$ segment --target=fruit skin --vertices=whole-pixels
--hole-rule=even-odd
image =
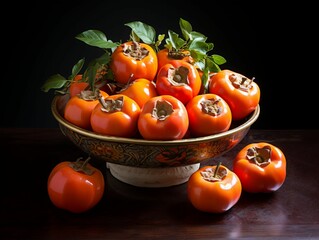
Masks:
[[[158,95],[156,89],[156,87],[154,81],[150,81],[144,78],[138,78],[125,87],[118,93],[123,94],[131,98],[137,102],[140,107],[141,108],[142,108],[145,102],[151,98],[156,96]]]
[[[211,94],[207,93],[196,96],[187,103],[186,108],[188,113],[189,119],[189,128],[191,136],[195,137],[199,137],[206,136],[223,132],[227,131],[230,127],[232,122],[232,116],[231,111],[226,101],[222,99],[222,98],[215,94]]]
[[[113,136],[120,137],[134,137],[138,132],[137,123],[140,112],[141,111],[139,106],[134,100],[127,96],[122,94],[115,94],[104,98],[104,101],[113,102],[112,104],[114,104],[111,108],[115,106],[118,107],[114,110],[106,111],[103,106],[101,102],[96,105],[92,112],[90,120],[91,126],[93,131],[100,134]],[[120,107],[117,103],[120,103],[124,104]]]
[[[216,181],[211,181],[207,180],[204,176],[210,175],[211,178],[218,165],[213,166],[206,166],[202,167],[192,174],[189,179],[187,185],[187,190],[188,198],[192,205],[197,209],[204,212],[213,213],[222,213],[227,211],[233,207],[239,200],[241,195],[242,189],[241,183],[238,177],[235,173],[224,166],[220,165],[219,170],[226,172],[224,178],[218,179],[218,175]]]
[[[74,77],[74,82],[71,83],[69,87],[69,90],[70,98],[77,95],[78,94],[82,93],[80,92],[82,91],[89,87],[89,86],[88,82],[86,82],[82,81],[82,74],[79,74]]]
[[[100,170],[87,163],[85,165],[86,170],[94,171],[92,174],[88,174],[80,170],[76,171],[72,166],[76,162],[64,161],[57,164],[52,170],[48,178],[47,187],[49,197],[52,203],[58,208],[66,210],[70,212],[76,213],[80,213],[85,212],[97,205],[102,198],[105,190],[105,184],[104,177]],[[83,162],[79,161],[78,164],[83,164]]]
[[[122,84],[126,84],[130,81],[140,78],[145,78],[151,81],[153,81],[157,73],[158,65],[158,61],[156,53],[154,49],[150,45],[143,43],[129,41],[120,45],[116,48],[112,54],[111,58],[110,67],[114,75],[114,79],[118,82]],[[143,53],[141,58],[135,56],[141,56],[141,53],[135,54],[128,54],[130,48],[134,48],[134,53],[142,50]],[[146,51],[148,54],[143,55]]]
[[[91,125],[90,120],[91,114],[96,105],[99,103],[98,97],[95,98],[91,100],[87,100],[81,97],[83,96],[80,95],[75,95],[68,100],[65,106],[64,113],[64,118],[71,123],[79,127],[87,130],[91,130]],[[99,90],[102,96],[107,97],[108,95],[107,93],[101,90]]]
[[[254,193],[264,193],[277,191],[283,184],[286,178],[286,158],[282,150],[275,146],[266,142],[255,142],[247,145],[238,152],[233,162],[233,170],[238,176],[242,182],[243,190],[247,192]],[[248,156],[255,156],[255,158],[251,158]],[[257,163],[253,161],[257,159]]]
[[[170,95],[159,95],[148,100],[144,105],[141,111],[138,121],[138,126],[139,132],[144,139],[151,140],[177,140],[183,138],[187,132],[189,124],[188,114],[186,108],[182,102],[176,98]]]
[[[194,97],[198,95],[201,87],[201,79],[198,71],[196,67],[185,61],[181,60],[171,60],[170,63],[166,64],[159,69],[156,79],[156,88],[159,95],[171,95],[175,97],[181,101],[185,105]]]
[[[166,48],[162,48],[164,49],[160,49],[157,53],[158,63],[158,71],[159,71],[161,67],[168,63],[170,63],[175,60],[182,60],[191,64],[195,63],[194,62],[194,59],[190,56],[190,52],[188,50],[174,51],[168,51],[170,50]]]
[[[211,93],[217,94],[225,100],[228,104],[232,112],[232,116],[233,120],[242,120],[255,110],[259,103],[260,99],[260,89],[257,83],[241,74],[228,69],[224,69],[212,75],[210,78],[208,90]],[[238,84],[243,83],[245,84]]]

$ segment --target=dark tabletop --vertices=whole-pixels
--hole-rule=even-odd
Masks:
[[[59,129],[37,129],[15,128],[11,129],[0,129],[1,156],[0,239],[186,239],[210,239],[215,238],[226,239],[239,238],[254,239],[258,238],[269,239],[319,239],[319,165],[319,130],[261,130],[251,129],[243,141],[225,154],[213,160],[205,161],[202,165],[215,164],[219,161],[231,168],[231,160],[239,149],[251,142],[266,141],[279,147],[285,154],[287,161],[287,176],[285,182],[278,191],[268,194],[248,194],[243,192],[240,199],[234,207],[222,214],[212,214],[200,212],[191,205],[187,198],[186,183],[176,186],[160,188],[144,188],[132,186],[121,182],[111,175],[104,162],[94,159],[92,164],[101,169],[105,176],[106,183],[104,196],[97,206],[89,211],[82,214],[74,214],[55,208],[48,197],[46,185],[49,173],[56,164],[62,161],[71,161],[85,155],[62,134]]]

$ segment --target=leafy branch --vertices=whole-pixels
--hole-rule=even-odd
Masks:
[[[109,61],[110,63],[112,51],[120,44],[107,39],[104,33],[98,30],[87,30],[77,35],[76,39],[80,40],[88,45],[100,48],[104,50],[104,53],[99,57],[91,61],[88,65],[83,74],[82,81],[88,82],[91,90],[94,91],[95,87],[95,83],[97,79],[97,76],[101,76],[103,71],[103,77],[110,79],[112,79],[111,73],[107,72]],[[66,78],[60,74],[56,74],[49,77],[42,86],[41,89],[42,91],[47,92],[51,89],[56,89],[56,93],[60,93],[63,94],[67,93],[68,88],[73,81],[75,76],[78,75],[83,68],[84,64],[84,57],[73,66],[71,75],[67,78]],[[106,70],[107,74],[104,74]]]
[[[75,76],[79,74],[84,64],[85,59],[83,58],[82,58],[73,66],[71,74],[68,78],[66,78],[60,74],[56,74],[49,77],[44,83],[41,87],[41,90],[45,92],[47,92],[52,89],[56,89],[56,93],[60,93],[63,94],[67,93],[67,91],[70,85],[74,80]]]
[[[168,33],[168,38],[165,39],[166,44],[163,46],[172,52],[176,52],[189,51],[190,54],[194,61],[194,65],[203,72],[202,81],[206,90],[208,82],[209,73],[214,72],[218,72],[221,70],[219,66],[226,63],[226,59],[220,55],[216,54],[210,54],[214,47],[214,44],[210,42],[205,42],[207,41],[207,37],[201,33],[194,31],[191,24],[187,21],[181,18],[180,17],[179,24],[182,35],[181,37],[173,31],[169,30]]]

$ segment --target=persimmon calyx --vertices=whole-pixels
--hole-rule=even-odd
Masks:
[[[99,102],[100,102],[102,106],[101,109],[104,112],[110,113],[112,112],[121,111],[123,107],[124,103],[124,98],[125,97],[121,96],[115,99],[105,99],[102,97],[99,98]]]
[[[271,161],[271,147],[267,145],[261,148],[257,147],[252,147],[247,150],[247,152],[246,156],[249,161],[251,161],[257,165],[263,167],[263,166],[267,166]]]
[[[248,92],[252,87],[252,83],[254,80],[254,78],[250,79],[241,75],[234,73],[232,73],[229,77],[229,79],[234,87],[243,91]]]
[[[174,111],[173,107],[171,103],[165,100],[161,101],[160,100],[156,101],[156,102],[152,112],[152,117],[153,117],[159,120],[163,121],[171,115]]]
[[[121,88],[116,92],[119,93],[120,93],[126,90],[131,86],[133,85],[134,81],[133,76],[134,78],[134,74],[130,74],[129,78],[126,84],[122,84],[118,83],[118,86]]]
[[[74,162],[70,162],[69,166],[75,171],[78,172],[82,172],[87,175],[92,175],[94,173],[94,169],[90,167],[87,166],[88,163],[91,158],[92,157],[89,157],[85,160],[83,161],[82,159],[84,158],[80,157]]]
[[[182,66],[178,68],[169,68],[168,70],[168,74],[167,78],[171,85],[172,84],[174,86],[181,86],[186,84],[187,86],[189,83],[188,77],[189,69],[187,68]]]
[[[200,103],[202,112],[213,116],[217,116],[221,114],[221,110],[222,110],[218,103],[220,102],[220,99],[212,99],[214,98],[206,100],[205,100]]]
[[[141,60],[147,56],[149,55],[149,51],[145,48],[141,46],[142,45],[135,41],[133,41],[133,44],[127,44],[125,43],[121,46],[123,46],[123,54],[130,57],[134,58],[137,60]]]
[[[216,182],[221,181],[226,177],[227,173],[228,173],[226,168],[224,167],[219,163],[218,165],[213,167],[207,168],[200,172],[204,180],[211,182]]]
[[[170,50],[172,51],[168,51],[168,57],[172,59],[180,60],[186,57],[187,57],[191,56],[189,51],[176,51]]]
[[[89,90],[83,90],[79,93],[79,97],[84,100],[89,101],[94,101],[98,99],[100,94],[99,90],[97,88],[95,91]]]

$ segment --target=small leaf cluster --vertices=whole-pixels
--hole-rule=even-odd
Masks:
[[[100,56],[92,60],[88,65],[83,74],[82,81],[85,81],[89,83],[91,90],[94,90],[95,86],[96,77],[98,73],[108,68],[108,65],[111,59],[111,55],[114,50],[120,43],[118,42],[113,42],[107,39],[104,33],[98,30],[87,30],[76,36],[76,40],[77,39],[91,46],[97,47],[103,49],[104,53]],[[85,62],[85,58],[82,58],[73,66],[72,71],[70,76],[66,78],[60,74],[56,74],[49,77],[41,87],[42,91],[47,92],[51,89],[57,89],[56,92],[63,94],[67,93],[68,88],[73,81],[76,75],[80,74],[83,68]],[[111,73],[110,71],[106,71],[108,74],[102,76],[106,79],[112,79]]]
[[[189,51],[191,56],[194,60],[194,65],[203,72],[203,84],[206,88],[209,72],[218,72],[222,69],[218,66],[226,63],[226,59],[220,55],[214,54],[210,54],[214,47],[214,44],[210,42],[205,42],[207,41],[207,37],[201,33],[194,31],[191,24],[187,21],[181,18],[180,17],[179,24],[182,35],[182,38],[176,33],[170,30],[168,32],[168,38],[166,38],[166,42],[165,47],[171,51],[175,51],[175,52],[187,50]]]

